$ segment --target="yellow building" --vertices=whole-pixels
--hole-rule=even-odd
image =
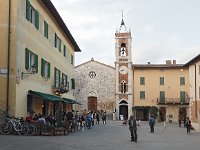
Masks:
[[[46,115],[51,112],[55,113],[56,110],[62,102],[63,110],[64,112],[66,109],[66,104],[71,103],[70,99],[74,99],[73,92],[75,87],[74,78],[75,74],[74,69],[74,52],[80,52],[80,49],[67,27],[54,6],[50,0],[0,0],[0,45],[0,109],[4,109],[12,115],[17,116],[25,116],[29,113],[42,113]],[[67,98],[65,100],[60,98],[61,97]]]
[[[162,120],[177,122],[180,117],[183,121],[183,118],[189,116],[188,109],[189,111],[189,100],[188,96],[189,92],[189,76],[188,67],[185,67],[181,64],[176,64],[176,61],[171,62],[171,60],[167,60],[165,64],[151,64],[151,63],[139,65],[133,64],[133,72],[134,76],[133,80],[134,86],[134,101],[133,99],[134,104],[133,111],[134,109],[138,120],[148,120],[150,115],[156,116],[160,121],[164,121]]]
[[[187,63],[184,65],[187,67],[189,67],[189,94],[191,98],[190,105],[190,117],[192,124],[192,125],[196,130],[200,130],[200,54],[198,55]]]

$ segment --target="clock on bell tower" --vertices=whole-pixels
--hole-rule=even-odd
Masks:
[[[129,116],[132,115],[133,99],[133,71],[132,66],[131,47],[131,43],[132,39],[131,35],[131,31],[127,31],[126,28],[123,18],[123,13],[122,15],[122,19],[120,28],[116,31],[115,36],[115,49],[116,59],[115,63],[116,73],[116,94],[115,92],[116,98],[116,117],[117,119],[121,119],[126,118],[127,120]],[[124,27],[125,31],[122,31],[122,27]]]

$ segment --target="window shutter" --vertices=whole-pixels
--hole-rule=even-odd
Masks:
[[[44,60],[45,59],[41,58],[41,74],[42,78],[44,75]]]
[[[25,50],[25,67],[28,71],[29,67],[29,51],[27,47]]]
[[[54,85],[56,88],[56,68],[54,66]]]
[[[61,39],[59,39],[59,52],[61,52]]]
[[[30,20],[30,4],[29,0],[26,0],[26,18],[29,22]]]
[[[64,44],[64,51],[63,49],[64,55],[65,58],[66,56],[66,46]]]
[[[72,85],[72,89],[75,89],[75,80],[73,79],[71,79]]]
[[[35,11],[35,25],[36,29],[39,29],[39,13],[36,9]]]
[[[50,63],[48,63],[48,78],[50,78]]]
[[[57,34],[55,32],[55,37],[54,46],[57,47]]]
[[[47,39],[48,37],[48,25],[46,21],[44,21],[44,35]]]
[[[35,54],[35,63],[36,69],[36,73],[38,73],[38,55]]]

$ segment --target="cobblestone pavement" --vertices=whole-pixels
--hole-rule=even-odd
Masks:
[[[123,126],[121,121],[108,121],[106,126],[101,124],[93,126],[92,129],[85,129],[85,132],[80,131],[75,133],[71,133],[66,136],[6,136],[0,135],[0,150],[199,150],[200,137],[200,133],[192,131],[191,135],[187,135],[185,128],[179,128],[177,124],[167,124],[167,129],[164,129],[162,123],[156,124],[155,133],[149,133],[149,127],[147,122],[142,122],[140,127],[138,129],[138,143],[130,142],[130,134],[127,126]]]

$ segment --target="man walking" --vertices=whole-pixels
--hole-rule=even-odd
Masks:
[[[129,127],[131,134],[131,141],[133,141],[137,142],[137,125],[136,120],[133,115],[131,116],[130,117],[128,122],[129,126]]]
[[[151,133],[155,133],[154,132],[155,118],[154,120],[153,116],[151,116],[150,120],[149,118],[150,131]]]

